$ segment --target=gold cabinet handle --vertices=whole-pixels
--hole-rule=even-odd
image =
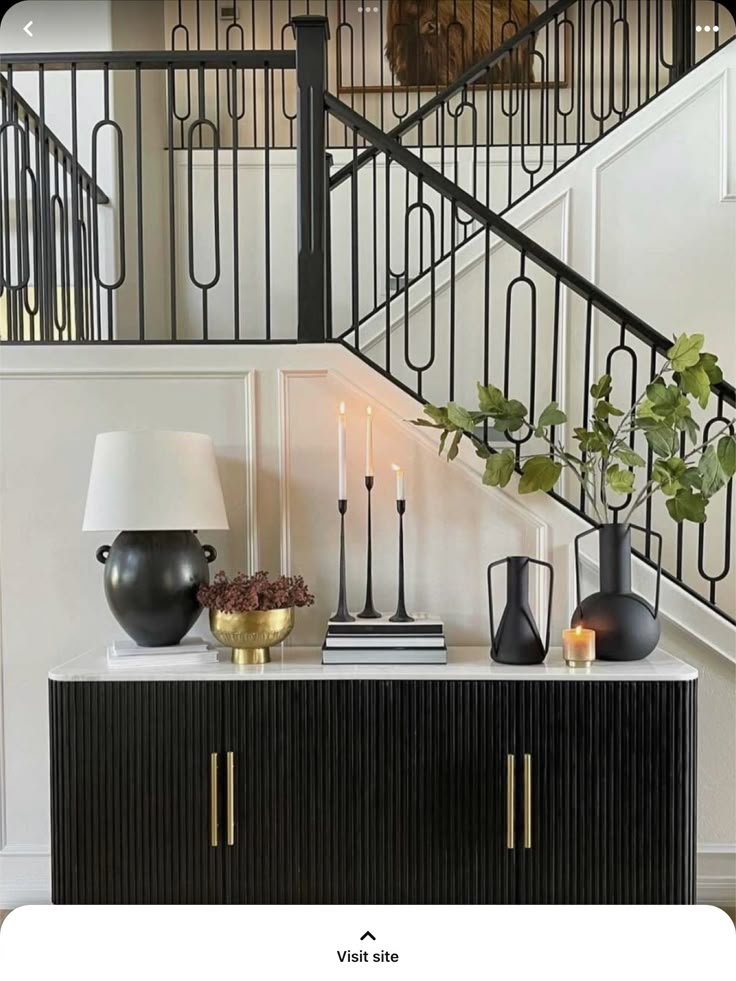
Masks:
[[[513,754],[507,754],[507,849],[514,849],[514,799],[515,767],[515,758]]]
[[[234,792],[234,752],[228,752],[226,757],[227,763],[227,846],[233,846],[235,842]]]
[[[524,849],[531,849],[532,845],[532,759],[531,754],[525,753],[524,756]]]
[[[218,753],[211,753],[210,758],[210,843],[212,847],[218,847]]]

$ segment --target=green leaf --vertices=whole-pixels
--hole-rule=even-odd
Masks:
[[[459,450],[459,445],[463,435],[462,431],[456,431],[447,455],[449,461],[453,461],[457,457]]]
[[[449,430],[444,430],[440,436],[439,447],[439,455],[441,456],[444,451],[447,438],[449,434]]]
[[[494,420],[493,427],[497,431],[513,433],[521,429],[524,421],[522,416],[514,415],[500,416]]]
[[[447,413],[450,423],[459,429],[466,431],[472,431],[475,427],[475,421],[469,411],[454,402],[450,402],[447,406]]]
[[[641,424],[640,428],[644,428],[647,419],[651,419],[655,418],[654,416],[652,402],[648,399],[644,399],[639,405],[636,414],[636,421]]]
[[[579,443],[583,451],[589,453],[600,453],[607,449],[608,444],[597,432],[593,432],[580,427],[574,429],[575,438]]]
[[[675,458],[668,460],[659,460],[655,461],[652,469],[652,478],[659,484],[662,491],[666,496],[671,496],[677,493],[683,486],[680,481],[680,477],[686,471],[686,464],[680,458]]]
[[[646,462],[641,456],[628,446],[622,446],[614,452],[614,456],[628,466],[641,467],[645,466]]]
[[[496,415],[503,414],[505,408],[506,400],[501,390],[495,386],[491,385],[484,385],[479,382],[477,383],[479,407],[482,411],[491,415]]]
[[[718,359],[716,355],[704,352],[701,354],[699,364],[705,371],[709,379],[710,385],[718,385],[723,379],[723,372],[717,364]]]
[[[604,374],[590,387],[590,395],[595,399],[605,398],[610,394],[612,387],[612,377],[608,374]]]
[[[558,408],[558,403],[554,400],[545,408],[539,417],[537,424],[538,428],[561,425],[567,421],[566,414]]]
[[[630,470],[621,470],[617,463],[608,467],[606,474],[606,480],[608,484],[616,493],[625,494],[630,494],[634,486],[635,476]]]
[[[692,417],[685,417],[682,421],[682,426],[691,442],[694,446],[698,442],[700,426]]]
[[[422,419],[414,419],[416,420],[411,420],[413,425],[420,427],[425,427],[434,428],[438,429],[443,427],[439,423],[435,423],[428,420]]]
[[[710,382],[707,372],[699,363],[692,367],[684,369],[680,374],[680,384],[685,392],[687,392],[697,398],[701,408],[706,408],[711,393]]]
[[[623,416],[624,412],[616,407],[606,400],[602,399],[596,403],[594,410],[595,417],[600,420],[605,420],[609,418],[609,416]]]
[[[703,523],[706,519],[705,510],[706,500],[702,495],[693,493],[690,489],[682,489],[674,496],[666,501],[666,507],[671,517],[678,523],[687,520],[697,523]]]
[[[678,478],[680,484],[683,488],[692,489],[700,489],[702,482],[702,478],[700,473],[696,467],[688,467]]]
[[[727,479],[721,467],[715,445],[710,445],[704,451],[698,463],[697,469],[701,476],[701,490],[704,497],[708,499],[717,493],[725,484]]]
[[[614,437],[614,433],[610,425],[604,420],[595,420],[593,423],[593,429],[604,441],[606,448]]]
[[[496,486],[505,487],[509,482],[514,470],[515,458],[512,450],[506,449],[501,452],[492,454],[487,461],[485,471],[483,477],[483,483],[490,486]]]
[[[667,457],[676,452],[677,446],[677,433],[665,426],[661,425],[657,428],[647,429],[645,435],[647,441],[654,454],[660,457]]]
[[[477,456],[482,459],[486,460],[490,458],[492,454],[490,449],[483,443],[475,444],[475,451]]]
[[[535,456],[526,461],[523,467],[521,479],[519,485],[519,492],[525,494],[540,490],[549,491],[554,487],[561,473],[562,465],[546,456]]]
[[[656,416],[661,418],[672,416],[680,406],[682,396],[678,386],[673,384],[668,386],[661,382],[656,382],[649,385],[646,390],[648,398],[651,405],[651,412]]]
[[[446,408],[427,404],[423,408],[424,413],[430,417],[434,423],[445,428],[448,426],[448,414]]]
[[[704,342],[704,335],[700,334],[688,335],[684,333],[675,338],[675,344],[668,350],[667,355],[674,371],[680,372],[697,364],[700,357],[700,351]]]
[[[726,479],[729,479],[736,474],[736,435],[728,434],[721,437],[718,443],[717,450],[718,461]]]

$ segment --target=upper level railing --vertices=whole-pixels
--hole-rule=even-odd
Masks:
[[[215,50],[292,49],[291,17],[302,14],[326,16],[330,32],[327,54],[328,89],[385,132],[403,128],[405,144],[420,147],[502,147],[520,142],[527,126],[527,142],[579,146],[634,111],[734,34],[734,20],[724,5],[712,0],[577,0],[573,3],[550,0],[244,0],[226,5],[213,0],[177,0],[166,5],[166,41],[173,50]],[[257,78],[246,71],[238,82],[249,110],[234,122],[239,147],[296,147],[296,92],[293,75],[275,71],[270,80],[270,110],[266,116],[261,109]],[[556,23],[536,30],[514,64],[514,92],[505,92],[500,65],[491,75],[479,78],[446,108],[434,101],[460,76],[540,16],[558,11]],[[196,84],[179,79],[180,126],[173,135],[182,147],[186,122],[200,111]],[[227,121],[226,88],[211,71],[203,94],[209,119]],[[328,147],[344,147],[345,132],[332,122],[328,127]],[[424,127],[408,125],[422,108]],[[221,128],[221,146],[228,145],[230,127]]]
[[[268,141],[262,151],[263,188],[255,210],[252,189],[244,186],[236,142],[223,149],[218,124],[204,114],[207,72],[216,72],[229,92],[228,111],[231,124],[246,111],[239,84],[245,72],[260,76],[261,110],[268,116],[271,72],[290,73],[302,98],[307,100],[314,85],[308,53],[298,66],[294,50],[238,52],[82,52],[8,56],[0,64],[4,76],[0,144],[0,339],[11,342],[77,342],[269,340],[280,336],[272,328],[272,229],[279,224],[272,214],[272,169]],[[182,119],[176,96],[180,78],[195,83],[200,94],[196,113],[188,116],[183,150],[176,150],[174,134]],[[315,195],[303,187],[300,228],[308,229]],[[324,24],[294,19],[294,31],[319,31],[318,50],[324,47]],[[311,182],[306,164],[313,134],[309,133],[300,173]],[[295,340],[296,304],[283,339]],[[317,78],[320,97],[324,86],[322,74]],[[304,106],[301,119],[311,119]],[[247,212],[241,202],[247,192]]]

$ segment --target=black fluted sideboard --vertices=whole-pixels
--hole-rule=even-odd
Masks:
[[[51,800],[53,901],[61,903],[685,903],[695,901],[696,671],[660,651],[641,662],[569,669],[555,651],[542,666],[514,667],[489,662],[487,649],[451,649],[448,666],[322,667],[317,649],[288,649],[268,666],[240,667],[226,663],[168,672],[108,668],[104,654],[88,654],[50,673]]]

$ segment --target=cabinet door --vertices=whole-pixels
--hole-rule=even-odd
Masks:
[[[526,683],[520,686],[518,719],[520,752],[530,754],[531,848],[522,849],[518,880],[518,903],[678,903],[694,901],[695,807],[695,683],[588,682]]]
[[[512,716],[512,686],[497,684],[370,681],[266,682],[228,686],[232,702],[225,709],[225,726],[236,749],[237,844],[226,850],[225,900],[239,902],[380,903],[506,902],[513,891],[513,867],[506,858],[505,763],[506,731]]]
[[[110,683],[60,683],[51,685],[52,808],[52,870],[54,902],[68,903],[186,903],[219,901],[222,874],[218,851],[210,846],[210,753],[219,747],[220,725],[219,685],[187,682],[114,682]]]

